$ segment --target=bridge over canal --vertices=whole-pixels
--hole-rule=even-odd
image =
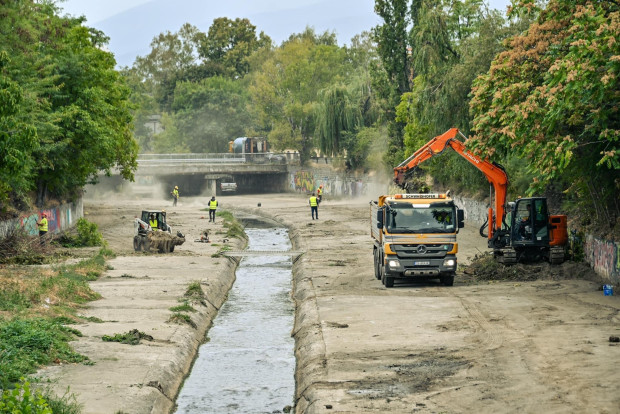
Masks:
[[[288,172],[290,164],[298,164],[297,154],[285,153],[280,154],[270,153],[235,154],[228,153],[218,154],[192,154],[139,154],[138,159],[138,168],[135,175],[137,181],[148,179],[154,179],[171,188],[176,185],[183,189],[183,193],[187,195],[212,194],[219,194],[219,182],[225,178],[232,178],[238,184],[238,193],[285,191],[288,185]]]

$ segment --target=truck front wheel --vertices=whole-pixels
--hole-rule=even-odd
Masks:
[[[447,275],[441,275],[440,277],[440,281],[443,285],[448,286],[453,286],[454,282],[454,274],[449,274]]]
[[[395,278],[391,277],[384,276],[384,278],[383,282],[386,288],[392,288],[394,285],[394,279]]]

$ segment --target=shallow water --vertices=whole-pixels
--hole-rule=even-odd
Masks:
[[[237,270],[235,283],[208,334],[208,342],[201,346],[198,357],[177,398],[177,413],[280,413],[284,407],[293,405],[294,387],[294,341],[291,335],[294,316],[294,308],[290,297],[292,273],[292,264],[289,256],[243,257]],[[290,250],[291,246],[287,230],[282,228],[245,228],[248,239],[248,250],[262,250],[283,251]]]

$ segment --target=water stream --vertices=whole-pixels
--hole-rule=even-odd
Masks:
[[[294,391],[294,342],[290,334],[293,326],[294,308],[290,296],[292,272],[291,258],[287,256],[257,256],[242,258],[236,273],[236,280],[227,300],[220,310],[208,334],[208,341],[202,345],[192,370],[185,382],[177,399],[177,413],[282,413],[285,407],[293,405]],[[248,239],[248,250],[260,250],[283,251],[290,250],[291,246],[287,230],[283,228],[245,228]]]

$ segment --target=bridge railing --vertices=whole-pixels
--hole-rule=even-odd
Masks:
[[[290,154],[282,153],[248,153],[244,154],[230,153],[187,153],[183,154],[139,154],[137,158],[139,164],[148,165],[175,164],[214,164],[237,163],[264,164],[285,164],[290,161]]]

